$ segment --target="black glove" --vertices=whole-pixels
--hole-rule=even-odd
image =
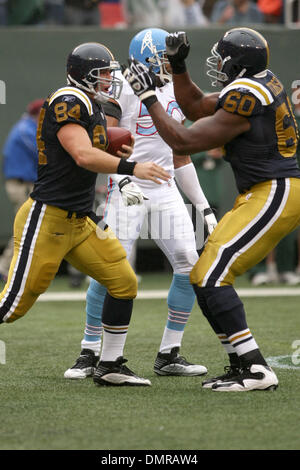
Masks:
[[[137,59],[129,59],[128,62],[129,66],[126,68],[122,68],[123,75],[128,82],[136,96],[144,103],[147,108],[151,106],[157,99],[155,91],[156,85],[156,76],[152,70],[136,60]]]
[[[175,74],[180,74],[186,72],[186,67],[185,60],[189,54],[190,46],[185,32],[178,32],[169,34],[166,38],[166,50],[167,56],[172,68],[172,72]]]

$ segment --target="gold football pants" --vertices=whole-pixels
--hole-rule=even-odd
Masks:
[[[63,259],[67,261],[76,268],[105,286],[111,296],[120,299],[133,299],[137,292],[137,283],[135,274],[126,258],[126,253],[121,244],[109,228],[104,231],[100,228],[88,217],[76,218],[76,213],[68,217],[68,212],[52,206],[28,199],[17,213],[14,225],[14,253],[10,268],[7,282],[0,296],[0,321],[11,322],[21,317],[29,310],[40,294],[44,292],[54,278]]]
[[[224,215],[209,238],[204,250],[190,274],[190,280],[192,284],[196,284],[201,287],[214,287],[232,285],[236,276],[244,273],[263,259],[278,243],[283,237],[295,229],[300,223],[300,179],[292,178],[281,178],[254,185],[248,192],[237,197],[233,209]]]

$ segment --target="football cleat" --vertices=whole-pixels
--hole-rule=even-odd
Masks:
[[[94,374],[93,380],[96,385],[124,386],[150,386],[151,384],[150,380],[139,377],[123,364],[128,361],[120,356],[114,361],[100,361]]]
[[[240,369],[239,374],[234,377],[227,379],[218,381],[212,385],[212,391],[232,391],[237,392],[241,391],[262,390],[268,390],[272,391],[276,389],[278,385],[278,381],[277,377],[273,371],[270,367],[258,364],[253,364],[253,365]]]
[[[158,352],[155,362],[154,367],[154,372],[159,375],[170,376],[195,376],[204,375],[208,372],[205,366],[188,363],[185,358],[179,355],[179,347],[173,347],[170,353],[164,353]]]
[[[208,378],[208,379],[202,382],[202,387],[205,388],[212,388],[213,384],[214,384],[219,381],[230,379],[237,376],[239,372],[239,368],[237,367],[229,366],[225,366],[224,368],[225,374],[215,377]]]
[[[99,360],[99,356],[96,356],[92,350],[87,349],[83,349],[80,354],[80,355],[73,366],[67,370],[66,370],[64,374],[64,378],[71,379],[83,379],[89,376],[92,376]]]

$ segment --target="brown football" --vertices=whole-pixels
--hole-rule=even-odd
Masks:
[[[118,150],[122,150],[121,148],[123,144],[128,145],[132,144],[131,143],[131,132],[128,130],[124,128],[120,127],[108,127],[107,132],[108,146],[106,150],[110,154],[118,156],[117,153]]]

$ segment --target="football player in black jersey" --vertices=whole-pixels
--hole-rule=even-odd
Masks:
[[[41,109],[37,134],[37,141],[39,156],[38,177],[30,197],[16,215],[14,226],[14,251],[7,282],[0,296],[0,322],[12,322],[23,316],[53,280],[63,259],[82,272],[106,286],[108,293],[105,300],[103,314],[104,334],[103,353],[97,370],[98,384],[131,385],[150,385],[150,381],[137,376],[124,365],[123,350],[132,311],[132,304],[137,292],[136,277],[126,257],[126,252],[110,229],[96,220],[92,212],[97,173],[133,174],[139,178],[152,180],[159,183],[159,179],[168,180],[169,174],[156,164],[127,162],[125,158],[132,154],[132,147],[124,146],[119,158],[107,153],[106,121],[101,105],[111,97],[117,97],[120,91],[120,81],[114,77],[114,71],[119,67],[111,52],[103,45],[96,43],[86,43],[78,46],[70,54],[67,61],[68,85],[50,94]],[[127,180],[120,185],[120,190],[126,191],[134,185]],[[136,194],[137,201],[142,202],[143,195],[137,189]]]
[[[201,309],[229,355],[230,363],[224,374],[205,381],[202,386],[217,391],[243,391],[259,389],[275,389],[278,384],[278,379],[263,357],[248,327],[242,302],[233,287],[235,277],[244,273],[267,255],[285,235],[294,230],[300,223],[300,172],[296,159],[298,131],[289,99],[279,79],[268,69],[269,48],[264,36],[249,28],[235,28],[225,33],[212,49],[212,56],[207,59],[208,75],[223,88],[221,92],[205,95],[192,81],[187,71],[185,61],[190,48],[185,32],[170,34],[166,39],[168,60],[171,62],[176,99],[187,118],[196,122],[189,128],[183,128],[167,116],[157,100],[154,90],[154,76],[141,64],[129,59],[129,67],[123,72],[135,92],[147,107],[155,125],[161,135],[177,154],[194,153],[223,146],[225,159],[231,164],[239,193],[233,208],[223,217],[210,237],[190,276]]]

